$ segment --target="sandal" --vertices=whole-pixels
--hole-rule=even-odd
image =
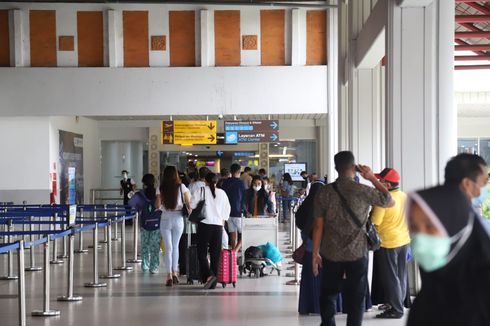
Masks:
[[[168,279],[166,282],[166,286],[168,287],[172,287],[173,285],[173,280],[172,279]]]
[[[179,283],[179,279],[178,277],[174,275],[173,277],[172,275],[172,280],[174,285],[178,285]]]

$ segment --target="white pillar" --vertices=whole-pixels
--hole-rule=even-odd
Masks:
[[[339,9],[332,8],[327,11],[327,77],[328,83],[327,88],[328,104],[327,123],[326,127],[327,135],[327,148],[324,152],[326,163],[325,169],[329,179],[333,181],[336,177],[336,173],[333,161],[334,155],[338,152],[339,148],[340,131],[339,124],[339,113],[340,108],[338,97],[340,93],[339,88]]]
[[[201,10],[200,13],[201,53],[201,66],[204,67],[214,66],[215,64],[214,24],[214,12],[207,10]]]
[[[291,26],[292,30],[291,37],[291,66],[297,66],[306,65],[306,36],[306,11],[301,9],[292,9],[292,22]]]
[[[109,67],[122,67],[124,58],[123,57],[123,46],[122,41],[123,37],[122,18],[122,12],[117,12],[111,9],[107,11],[108,37],[108,49]]]
[[[26,54],[24,49],[27,44],[28,40],[26,40],[24,34],[29,32],[24,30],[23,25],[23,14],[21,10],[17,9],[12,9],[9,14],[10,19],[11,51],[11,66],[18,67],[23,67],[27,65],[26,60]]]
[[[406,191],[431,186],[443,181],[442,170],[448,158],[456,152],[456,112],[453,102],[453,54],[454,6],[449,6],[442,0],[436,0],[424,7],[399,7],[393,1],[389,1],[386,51],[387,57],[386,77],[387,139],[387,157],[388,163],[401,171],[403,188]]]

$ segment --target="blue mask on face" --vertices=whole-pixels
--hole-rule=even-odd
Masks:
[[[472,202],[474,206],[481,206],[486,200],[488,196],[488,189],[486,184],[485,186],[480,189],[480,196],[472,199]]]

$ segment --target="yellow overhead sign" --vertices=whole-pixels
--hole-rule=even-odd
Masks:
[[[162,144],[177,144],[182,145],[205,144],[216,144],[216,128],[217,124],[216,120],[207,121],[201,120],[180,120],[176,121],[162,121],[161,126],[161,138]]]

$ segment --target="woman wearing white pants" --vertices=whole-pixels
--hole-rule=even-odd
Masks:
[[[186,186],[182,184],[177,170],[175,166],[167,166],[164,171],[163,178],[160,187],[162,202],[162,217],[160,227],[161,234],[165,245],[164,262],[164,267],[167,274],[166,286],[171,286],[179,283],[178,276],[179,246],[179,242],[183,232],[184,226],[184,220],[182,210],[185,204],[189,208],[190,198],[190,193]]]

